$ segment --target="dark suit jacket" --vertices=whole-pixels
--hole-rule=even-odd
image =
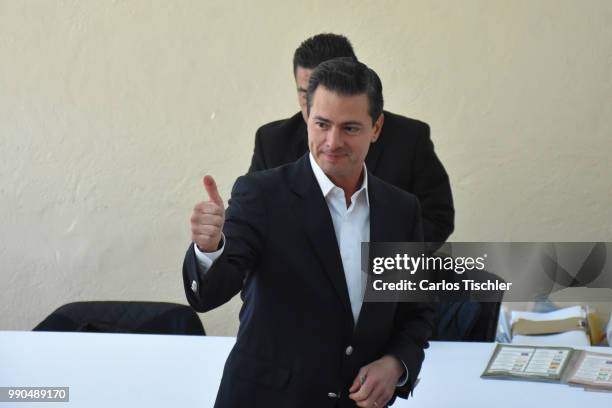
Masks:
[[[237,341],[227,360],[215,407],[353,407],[352,400],[348,399],[348,389],[361,367],[387,354],[395,355],[406,364],[409,372],[408,384],[396,389],[396,396],[407,397],[419,372],[431,330],[432,309],[428,303],[363,303],[358,324],[354,325],[340,254],[328,208],[306,155],[298,161],[285,166],[240,177],[234,185],[224,227],[226,240],[224,253],[202,277],[199,273],[192,244],[186,256],[183,269],[184,284],[189,303],[199,312],[208,311],[228,301],[240,291],[243,300]],[[418,200],[412,195],[394,187],[369,174],[370,236],[372,241],[418,241],[422,239]],[[330,397],[329,393],[339,394],[340,398]]]
[[[448,176],[442,164],[435,153],[431,139],[429,126],[425,123],[384,111],[385,121],[378,141],[371,145],[366,161],[368,171],[385,181],[417,196],[422,208],[424,239],[429,242],[445,242],[454,229],[454,210],[451,189]],[[259,128],[256,134],[254,151],[249,172],[271,168],[295,161],[308,150],[306,125],[300,111],[289,119],[272,122]]]

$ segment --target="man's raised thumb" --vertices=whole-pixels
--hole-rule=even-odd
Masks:
[[[203,180],[203,183],[209,197],[209,200],[217,204],[223,208],[223,201],[220,195],[219,195],[215,181],[212,176],[206,175]]]

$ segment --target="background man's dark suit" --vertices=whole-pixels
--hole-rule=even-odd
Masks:
[[[366,159],[366,164],[369,171],[383,180],[417,196],[422,207],[424,240],[431,242],[445,242],[454,229],[454,211],[452,195],[448,176],[442,164],[435,153],[433,144],[430,138],[430,129],[426,123],[384,111],[384,124],[378,141],[371,146]],[[254,152],[249,172],[271,168],[297,160],[308,150],[306,125],[300,112],[288,119],[272,122],[259,128],[256,134]]]
[[[235,183],[227,211],[224,232],[226,239],[224,252],[203,277],[198,274],[193,244],[187,254],[183,268],[184,285],[189,303],[198,311],[203,312],[225,303],[242,289],[243,306],[240,313],[240,325],[237,341],[226,363],[216,403],[218,407],[350,407],[355,405],[347,396],[349,388],[361,367],[390,353],[405,362],[410,374],[406,385],[396,388],[396,395],[407,397],[419,372],[431,330],[432,311],[426,303],[363,303],[357,326],[354,325],[344,273],[330,213],[314,175],[307,154],[295,163],[241,177]],[[370,241],[418,241],[423,239],[417,199],[369,174],[370,226]],[[329,393],[339,394],[340,398],[329,397]],[[199,282],[193,291],[192,280]]]

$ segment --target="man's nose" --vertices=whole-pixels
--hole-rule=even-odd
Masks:
[[[342,146],[342,143],[340,129],[336,127],[332,127],[327,134],[327,139],[326,141],[329,149],[333,150]]]

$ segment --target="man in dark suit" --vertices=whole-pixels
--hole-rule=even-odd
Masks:
[[[441,243],[445,242],[454,229],[454,208],[449,178],[442,164],[435,153],[429,127],[426,123],[384,111],[384,125],[378,141],[371,146],[366,161],[369,171],[389,183],[416,195],[420,201],[423,219],[424,241]],[[301,110],[290,118],[269,123],[259,128],[256,133],[254,151],[249,172],[267,169],[295,161],[307,151],[306,110],[306,91],[312,70],[320,63],[326,60],[339,57],[349,57],[356,58],[351,45],[347,38],[333,34],[319,34],[303,42],[295,51],[293,62],[294,75],[297,87],[298,99]]]
[[[226,362],[215,407],[384,407],[398,396],[406,398],[415,384],[431,332],[432,308],[424,303],[370,303],[362,301],[365,288],[361,271],[360,241],[423,241],[419,202],[413,195],[387,184],[370,173],[364,163],[370,144],[376,141],[385,119],[382,113],[382,86],[375,72],[353,59],[337,59],[325,62],[314,70],[308,91],[308,153],[294,163],[241,177],[235,183],[227,212],[211,176],[203,178],[210,200],[196,204],[191,220],[193,242],[186,256],[183,268],[184,286],[189,303],[200,312],[208,311],[226,302],[241,290],[243,303],[237,340]]]

